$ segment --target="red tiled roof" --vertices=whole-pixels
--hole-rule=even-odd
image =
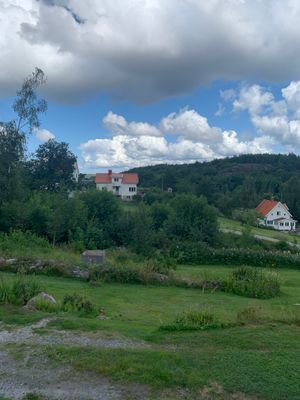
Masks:
[[[139,177],[137,173],[124,173],[123,176],[122,183],[127,184],[138,184],[139,182]]]
[[[137,173],[124,173],[124,174],[108,172],[109,173],[96,173],[95,179],[95,183],[98,184],[107,184],[112,183],[112,178],[121,178],[123,184],[138,184],[139,182],[139,177]]]
[[[278,203],[278,201],[272,200],[268,200],[264,199],[256,208],[256,211],[262,215],[262,216],[266,216]]]
[[[95,180],[96,184],[107,183],[111,183],[112,179],[111,174],[105,173],[96,173]]]

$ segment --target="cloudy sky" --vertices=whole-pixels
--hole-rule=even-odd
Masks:
[[[78,158],[81,171],[94,171],[111,167],[121,170],[134,166],[162,163],[178,163],[210,160],[214,158],[246,153],[277,152],[299,152],[300,148],[300,34],[300,0],[28,0],[0,0],[0,121],[12,118],[10,108],[13,96],[25,77],[37,66],[47,74],[47,82],[41,93],[49,103],[49,110],[42,120],[42,126],[30,139],[29,150],[33,151],[37,145],[51,138],[68,142]]]

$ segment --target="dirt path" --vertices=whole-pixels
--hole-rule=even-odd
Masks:
[[[103,336],[103,333],[99,332],[89,332],[82,334],[52,329],[48,332],[46,332],[41,335],[35,332],[36,329],[45,328],[50,321],[49,319],[44,319],[32,325],[11,330],[0,330],[0,344],[18,344],[51,345],[88,346],[106,348],[134,348],[132,349],[151,347],[143,341],[135,341],[124,338],[108,338]]]
[[[48,360],[43,351],[43,346],[50,345],[78,346],[82,347],[86,346],[108,348],[138,348],[149,347],[145,343],[122,338],[108,338],[99,333],[76,334],[72,332],[53,330],[46,331],[41,335],[34,331],[40,328],[46,328],[50,320],[44,319],[30,326],[13,329],[0,329],[0,396],[18,400],[23,398],[25,394],[34,392],[43,395],[48,400],[121,400],[147,398],[146,389],[138,385],[120,385],[112,383],[108,379],[92,373],[85,373],[76,371],[68,366],[58,364]],[[21,350],[17,353],[11,345],[19,345]]]
[[[112,383],[107,379],[91,373],[80,373],[69,367],[52,364],[45,358],[35,355],[33,351],[26,349],[26,357],[18,360],[5,350],[0,350],[0,396],[7,397],[16,400],[22,399],[27,393],[38,393],[50,400],[115,400],[140,398],[135,396],[134,392],[140,391],[141,396],[144,396],[143,390],[136,387],[126,387]]]

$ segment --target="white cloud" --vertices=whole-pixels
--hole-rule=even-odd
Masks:
[[[273,104],[274,100],[273,94],[270,92],[265,90],[261,86],[257,85],[250,86],[244,86],[240,91],[238,98],[233,101],[233,111],[239,111],[248,110],[251,115],[254,115],[262,112],[265,107],[269,107]]]
[[[166,133],[206,143],[211,143],[215,141],[220,141],[222,133],[219,128],[210,127],[206,118],[202,116],[194,110],[183,109],[178,113],[170,113],[167,117],[163,118],[160,124],[160,127],[163,132]]]
[[[38,65],[48,75],[47,94],[61,100],[72,101],[76,98],[105,90],[117,98],[133,99],[138,102],[147,102],[185,93],[211,81],[218,79],[238,80],[253,77],[271,82],[297,80],[300,68],[300,55],[298,48],[300,33],[298,26],[300,14],[300,4],[298,0],[275,1],[271,0],[254,0],[250,1],[224,0],[201,1],[197,0],[119,0],[109,1],[85,0],[0,0],[0,95],[13,94],[22,80]]]
[[[300,118],[300,81],[292,81],[287,87],[282,89],[282,95],[286,102],[289,109],[294,112],[296,117]]]
[[[286,87],[281,90],[282,98],[276,100],[272,93],[259,85],[243,86],[232,102],[233,107],[233,111],[248,111],[250,116],[250,120],[257,131],[262,137],[268,136],[276,143],[287,148],[294,150],[300,146],[300,81],[293,81]]]
[[[34,132],[35,135],[39,141],[44,142],[49,141],[47,140],[55,139],[55,135],[53,133],[46,129],[35,129]]]
[[[117,135],[140,136],[161,136],[161,132],[154,126],[147,123],[141,122],[132,122],[128,123],[125,118],[110,111],[103,119],[103,122],[108,129],[110,130],[113,135]]]
[[[240,141],[235,131],[223,131],[219,128],[210,126],[207,119],[194,110],[185,108],[177,113],[172,113],[162,119],[157,127],[143,122],[128,122],[124,117],[111,112],[107,114],[103,121],[110,130],[111,138],[89,140],[81,145],[82,156],[87,168],[105,168],[109,167],[124,168],[163,163],[185,163],[197,161],[206,161],[217,158],[245,153],[259,153],[270,152],[274,143],[273,139],[269,137],[260,137],[247,141]],[[136,128],[146,126],[147,130]],[[150,133],[155,131],[155,135]]]

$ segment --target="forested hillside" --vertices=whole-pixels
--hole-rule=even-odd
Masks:
[[[215,160],[210,162],[179,165],[161,165],[137,168],[130,170],[140,174],[140,186],[146,188],[154,187],[158,189],[171,187],[176,192],[187,192],[199,195],[204,195],[208,200],[210,204],[215,206],[226,215],[230,215],[235,208],[253,208],[264,198],[274,197],[279,200],[287,202],[292,212],[296,218],[300,220],[300,157],[293,154],[285,155],[258,154],[254,155],[242,155],[237,157]]]

